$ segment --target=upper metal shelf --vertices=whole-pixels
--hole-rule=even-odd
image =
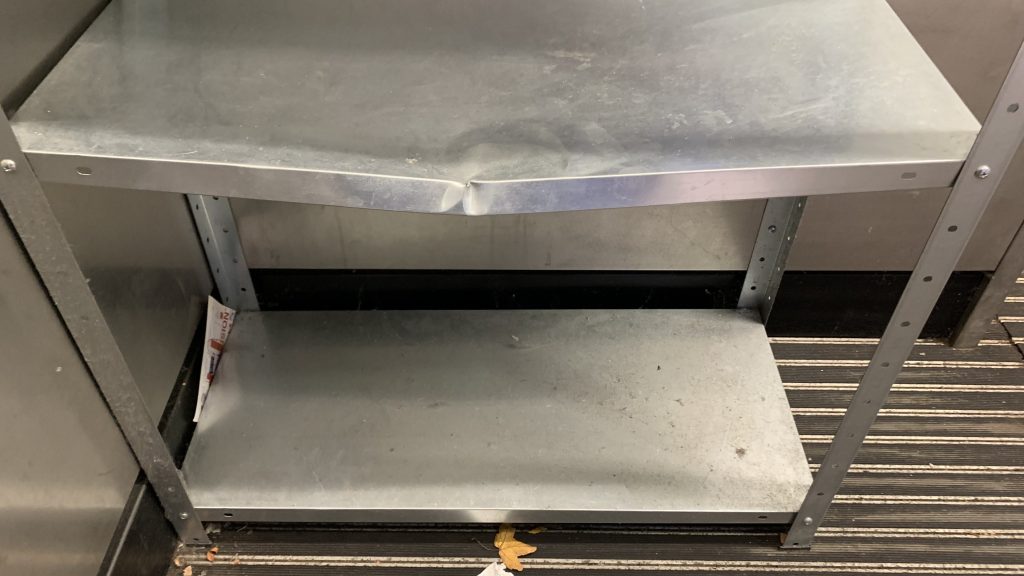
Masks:
[[[480,214],[543,212],[846,192],[950,186],[980,127],[884,0],[301,0],[155,0],[144,2],[114,0],[16,114],[12,125],[40,180],[405,211]]]

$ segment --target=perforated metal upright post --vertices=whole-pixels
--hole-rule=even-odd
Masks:
[[[846,474],[865,438],[945,285],[1024,136],[1024,45],[1017,55],[989,114],[957,180],[853,398],[814,479],[813,483],[783,543],[783,548],[808,548]]]
[[[738,308],[755,309],[759,310],[763,322],[767,324],[784,273],[790,249],[795,238],[806,202],[806,197],[786,197],[767,200],[738,303]]]
[[[206,255],[209,268],[224,304],[239,311],[255,311],[260,309],[229,200],[223,197],[189,194],[188,199],[195,224]]]

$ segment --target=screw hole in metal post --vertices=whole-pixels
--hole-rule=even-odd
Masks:
[[[881,365],[881,367],[890,367],[890,363],[888,362],[882,362]]]
[[[234,514],[230,512],[226,512],[222,515],[225,517],[230,518],[234,516]]]
[[[1020,108],[1019,104],[1018,103],[1014,103],[1010,105],[1009,105],[1007,109],[1008,113],[1016,113]]]
[[[755,286],[751,286],[750,289],[752,291],[756,291],[757,289],[757,287]]]
[[[91,167],[81,166],[76,168],[77,173],[82,176],[89,176],[93,174]]]
[[[933,277],[929,275],[930,276],[925,276],[923,279],[924,282],[931,282],[933,279]]]
[[[904,180],[911,180],[916,178],[918,173],[914,172],[905,172],[901,174],[901,179]]]
[[[947,229],[948,232],[955,232],[958,230],[958,226],[954,225],[950,226]]]
[[[899,325],[902,327],[908,327],[910,326],[910,322],[908,321],[904,321]]]

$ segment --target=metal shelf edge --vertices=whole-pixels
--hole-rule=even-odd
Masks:
[[[199,194],[259,200],[418,213],[465,215],[493,215],[559,212],[850,193],[906,190],[950,187],[962,167],[962,160],[853,165],[790,166],[570,178],[459,183],[451,181],[302,169],[226,164],[191,161],[58,154],[28,150],[27,155],[40,180],[46,182],[189,194]]]

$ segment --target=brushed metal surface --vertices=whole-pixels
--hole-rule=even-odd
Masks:
[[[51,184],[46,186],[45,192],[120,349],[144,398],[148,410],[156,422],[160,418],[198,324],[205,316],[206,297],[212,292],[212,282],[186,202],[179,194],[140,195],[131,191]]]
[[[57,576],[95,576],[138,471],[132,455],[99,392],[5,218],[0,218],[0,365],[0,420],[3,432],[0,441],[0,573]]]
[[[107,0],[7,0],[4,4],[3,16],[0,20],[0,54],[4,55],[0,69],[0,106],[8,112],[17,107],[56,62],[62,53],[91,21]]]
[[[112,3],[14,118],[19,138],[44,181],[89,181],[104,185],[407,211],[486,214],[538,212],[949,185],[976,134],[978,124],[883,0],[808,0],[800,3],[759,0],[708,3],[692,0],[519,2],[514,0],[368,1],[306,0],[288,5],[260,0],[239,11],[233,1]]]
[[[263,312],[239,314],[183,468],[196,508],[206,520],[273,521],[620,521],[764,523],[790,519],[810,483],[810,473],[764,329],[754,315],[733,310],[615,311],[564,311]]]
[[[571,270],[738,270],[746,268],[765,202],[751,201],[587,211],[567,213],[471,217],[451,215],[429,215],[232,199],[232,206],[249,266],[256,268]]]

